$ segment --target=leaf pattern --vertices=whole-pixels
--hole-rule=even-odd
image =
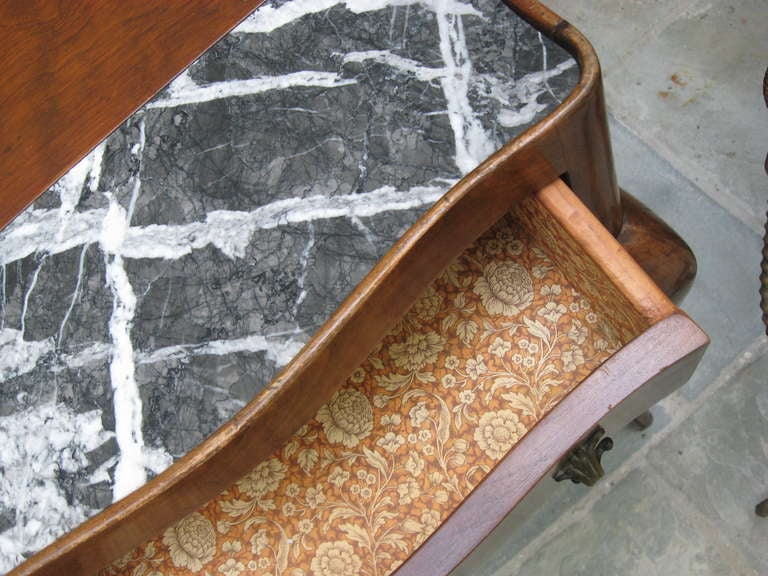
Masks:
[[[521,221],[507,216],[453,262],[328,403],[276,453],[186,520],[171,528],[170,537],[152,540],[103,571],[104,576],[197,574],[216,575],[262,574],[296,576],[389,575],[425,540],[520,439],[575,386],[621,345],[617,334],[626,340],[637,332],[637,321],[629,316],[608,322],[596,300],[612,293],[603,287],[585,297],[570,281],[582,268],[568,269],[568,277],[547,255],[547,240],[556,241],[556,228],[544,226],[543,242],[531,238],[531,209],[523,209]]]

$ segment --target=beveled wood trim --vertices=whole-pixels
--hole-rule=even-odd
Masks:
[[[0,0],[0,66],[3,71],[0,96],[0,230],[176,75],[258,6],[264,0],[164,0],[160,2],[141,0]]]
[[[588,44],[573,28],[557,24],[547,30],[577,51],[582,77],[576,90],[548,117],[499,150],[440,199],[387,253],[287,367],[259,395],[205,441],[148,484],[103,511],[11,571],[11,575],[89,575],[202,505],[283,444],[292,433],[319,409],[428,284],[459,253],[522,198],[555,181],[558,175],[566,171],[580,196],[611,230],[617,232],[622,217],[607,137],[598,63]],[[513,7],[541,27],[554,20],[549,11],[539,17],[540,3],[515,1]],[[40,192],[26,188],[27,202]],[[564,436],[569,436],[567,423],[560,422]]]
[[[396,576],[442,576],[450,573],[504,518],[569,451],[611,412],[618,412],[637,400],[637,394],[645,395],[641,402],[649,402],[660,393],[667,393],[686,379],[696,366],[708,342],[706,335],[684,314],[676,313],[658,323],[619,351],[577,387],[525,436],[424,544],[395,572]],[[624,410],[628,422],[636,412]]]

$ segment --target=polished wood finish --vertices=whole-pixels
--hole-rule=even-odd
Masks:
[[[569,51],[577,59],[581,75],[577,86],[561,107],[534,128],[540,135],[539,150],[566,179],[570,186],[609,231],[615,235],[620,231],[623,220],[620,192],[616,181],[604,99],[600,64],[594,49],[585,37],[565,20],[536,0],[504,0],[507,4],[523,18]]]
[[[624,247],[643,268],[660,288],[671,298],[677,302],[681,301],[687,293],[696,274],[697,268],[696,259],[688,245],[666,224],[635,198],[625,192],[622,196],[624,217],[624,222],[618,239]]]
[[[453,514],[395,574],[399,576],[442,576],[447,574],[473,551],[482,541],[534,488],[541,478],[550,474],[554,465],[599,423],[608,432],[616,430],[616,419],[626,424],[637,411],[638,403],[653,403],[658,397],[687,379],[699,361],[707,342],[706,337],[692,321],[682,314],[674,314],[657,324],[617,353],[566,397],[553,411],[519,442],[509,455],[497,466]],[[460,574],[472,574],[471,570],[459,570]]]
[[[108,563],[206,502],[282,445],[297,428],[316,413],[386,332],[407,310],[421,292],[457,254],[508,211],[515,202],[556,178],[548,164],[531,153],[529,143],[519,148],[513,162],[499,163],[496,155],[451,190],[424,215],[390,250],[286,368],[251,402],[205,441],[153,480],[83,524],[18,567],[12,574],[85,575]]]
[[[11,575],[88,575],[202,505],[276,449],[324,403],[422,291],[454,257],[521,199],[544,189],[564,173],[586,204],[613,233],[618,233],[624,218],[614,175],[597,58],[588,43],[575,29],[533,0],[515,0],[512,7],[575,54],[582,69],[577,89],[546,119],[505,146],[448,192],[397,242],[296,357],[266,389],[208,439],[151,482],[88,521],[14,570]],[[571,233],[593,235],[587,243],[604,264],[621,264],[611,272],[653,327],[600,369],[566,399],[562,409],[535,428],[522,445],[493,474],[403,568],[403,574],[437,574],[452,561],[463,557],[516,501],[611,408],[637,393],[639,385],[681,360],[686,369],[692,365],[694,352],[705,344],[706,336],[670,304],[656,297],[661,293],[614,241],[606,254],[604,240],[613,238],[592,220]],[[15,140],[3,147],[2,223],[19,211],[151,94],[120,95],[111,85],[102,92],[91,82],[88,91],[100,96],[94,129],[70,143],[58,133],[43,142],[42,132],[51,137],[51,126],[61,126],[62,134],[83,130],[81,116],[71,111],[57,118],[53,113],[68,102],[53,94],[50,120],[43,130],[28,110],[11,124]],[[195,27],[168,28],[152,25],[136,46],[148,46],[195,37]],[[186,2],[190,15],[207,14],[219,24],[216,33],[205,32],[212,39],[232,27],[250,7],[232,14],[225,26],[225,16],[213,17],[223,3]],[[166,66],[169,57],[160,49],[151,64],[161,61],[165,76],[146,73],[147,59],[126,68],[137,71],[132,83],[165,82],[184,65]],[[60,71],[90,44],[69,28],[72,56],[64,58],[52,69]],[[456,541],[464,518],[480,518],[470,536],[460,546]],[[139,11],[130,26],[147,26],[149,4],[135,2],[128,5]],[[115,24],[93,20],[91,3],[76,4],[91,28]],[[11,98],[23,100],[25,84],[2,93],[4,106]],[[103,112],[117,99],[122,103],[120,117]],[[66,78],[87,81],[83,69]],[[28,26],[42,35],[39,25],[30,17]],[[547,209],[569,209],[553,200]],[[42,14],[50,14],[64,3],[43,9]],[[26,145],[18,135],[33,133]],[[7,164],[18,154],[20,167]],[[566,193],[557,185],[552,197]],[[504,490],[510,490],[508,498],[498,499]],[[117,36],[126,32],[110,28]]]
[[[0,2],[0,66],[4,73],[0,86],[0,229],[6,224],[178,73],[260,4],[264,0],[166,0],[162,2],[148,2],[144,0],[31,0]]]
[[[19,567],[13,574],[86,574],[114,559],[206,502],[282,445],[290,434],[317,411],[392,325],[405,313],[422,290],[456,255],[513,206],[524,195],[534,194],[578,244],[581,251],[601,267],[648,326],[656,326],[679,313],[620,245],[576,199],[562,183],[556,180],[537,191],[530,188],[532,180],[551,177],[543,163],[536,172],[521,171],[528,177],[517,181],[506,178],[503,186],[492,186],[501,167],[494,165],[457,185],[412,228],[345,302],[329,322],[268,388],[214,435],[156,479],[87,522]],[[581,428],[573,434],[570,419],[559,420],[559,436],[570,446],[579,439]],[[605,366],[595,373],[609,373],[607,386],[620,390],[628,368],[614,371]],[[639,375],[657,365],[657,358],[645,350],[632,360],[645,366],[633,369]],[[552,466],[563,452],[539,453],[539,459]],[[707,338],[699,331],[696,346],[703,346]],[[311,386],[314,395],[305,394]],[[636,346],[633,341],[625,349]]]

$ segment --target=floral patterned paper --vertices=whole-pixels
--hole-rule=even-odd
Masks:
[[[235,576],[255,574],[302,576],[382,576],[392,573],[424,541],[525,434],[574,387],[621,345],[618,336],[592,302],[582,296],[518,221],[508,215],[451,264],[326,405],[277,452],[212,501],[102,572],[106,575],[161,576],[188,574]],[[630,337],[631,317],[621,335]]]

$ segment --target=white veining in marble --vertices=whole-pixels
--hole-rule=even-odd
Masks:
[[[141,186],[141,178],[139,173],[134,176],[133,188],[128,210],[124,209],[113,195],[108,195],[109,207],[101,229],[99,243],[104,255],[107,285],[113,295],[113,312],[108,324],[112,343],[112,351],[110,363],[110,376],[113,392],[115,431],[119,452],[114,481],[113,491],[115,499],[120,499],[145,483],[147,478],[142,427],[142,404],[135,376],[134,352],[131,333],[137,302],[130,280],[125,270],[120,249],[125,239]],[[131,152],[140,159],[145,143],[145,126],[140,122],[140,140]],[[167,465],[172,460],[168,456]]]
[[[41,549],[64,531],[76,527],[92,513],[83,506],[67,501],[58,485],[58,478],[61,473],[77,473],[87,465],[86,454],[108,440],[112,433],[103,431],[100,411],[76,414],[61,404],[46,403],[31,410],[0,418],[0,437],[11,438],[13,442],[4,442],[0,455],[0,500],[12,504],[15,515],[15,525],[0,534],[0,571],[8,570],[23,560],[22,551]]]
[[[261,7],[247,18],[235,29],[233,33],[269,33],[306,15],[322,12],[339,5],[356,14],[381,10],[387,8],[405,7],[420,4],[445,13],[460,15],[481,15],[476,9],[467,3],[454,0],[295,0],[276,7],[266,5]]]
[[[286,225],[340,217],[353,218],[367,217],[386,212],[410,209],[432,204],[456,181],[442,180],[431,186],[419,186],[406,190],[397,190],[389,186],[362,195],[358,194],[329,197],[317,196],[279,200],[247,212],[217,210],[209,212],[204,222],[174,225],[131,226],[124,229],[124,237],[111,248],[112,252],[127,258],[150,258],[177,259],[197,249],[212,245],[231,258],[242,257],[254,231],[277,228]],[[65,242],[57,243],[55,237],[47,232],[60,223],[59,210],[32,210],[29,217],[17,227],[15,221],[0,240],[0,264],[7,264],[36,253],[57,254],[81,245],[99,242],[101,226],[108,216],[108,210],[96,209],[72,216],[69,226],[72,234]]]
[[[172,107],[187,104],[206,102],[213,100],[257,94],[272,90],[279,90],[296,87],[309,87],[332,88],[355,84],[354,80],[340,78],[338,74],[326,72],[302,71],[279,76],[262,77],[245,80],[235,80],[214,83],[209,85],[199,86],[185,73],[168,87],[168,96],[151,102],[146,105],[147,109]]]
[[[486,16],[470,3],[456,0],[297,0],[261,7],[235,29],[235,38],[268,34],[306,17],[335,9],[364,15],[391,8],[388,26],[404,20],[402,44],[388,49],[353,50],[331,56],[334,70],[296,70],[282,74],[259,74],[252,78],[203,81],[186,70],[137,115],[138,141],[122,149],[101,144],[53,187],[60,201],[57,207],[31,207],[0,233],[0,387],[23,375],[44,375],[40,384],[41,402],[32,410],[0,416],[0,438],[9,448],[0,449],[0,505],[16,512],[15,525],[0,534],[0,572],[20,562],[22,553],[40,548],[96,511],[68,501],[56,478],[62,472],[85,474],[88,454],[108,441],[117,443],[118,453],[88,469],[89,483],[110,482],[114,501],[143,484],[151,473],[159,473],[173,461],[168,450],[146,445],[142,431],[145,416],[138,374],[164,365],[188,366],[192,361],[258,353],[281,368],[293,359],[312,333],[297,320],[278,324],[273,330],[156,345],[152,339],[137,346],[134,331],[140,305],[162,272],[141,283],[130,273],[138,260],[149,267],[175,264],[215,249],[235,264],[244,261],[256,237],[268,230],[297,230],[296,292],[287,305],[293,319],[312,294],[311,269],[331,222],[340,221],[353,232],[332,230],[331,236],[355,233],[358,242],[375,247],[382,237],[376,226],[391,225],[382,217],[423,210],[503,144],[476,107],[478,96],[495,103],[495,122],[506,127],[526,126],[550,106],[543,99],[556,96],[549,82],[577,65],[570,59],[550,66],[544,42],[542,68],[513,80],[475,70],[464,21],[482,19]],[[455,165],[447,167],[445,175],[421,179],[417,185],[353,187],[354,193],[327,191],[320,182],[292,198],[279,197],[246,209],[212,209],[175,223],[137,224],[131,221],[142,200],[143,166],[151,142],[145,142],[145,120],[169,109],[204,109],[207,102],[294,90],[345,91],[361,83],[344,65],[379,65],[400,79],[416,78],[443,99],[422,115],[447,118],[446,140]],[[101,409],[77,413],[58,399],[58,378],[74,370],[97,370],[105,366],[112,397],[115,433],[105,430]],[[56,257],[73,250],[71,277],[66,277],[63,314],[57,317],[51,337],[37,339],[27,332],[28,310]],[[109,305],[106,334],[74,342],[70,334],[89,288],[88,263],[97,259]],[[404,52],[409,14],[429,12],[436,35],[430,52]],[[273,158],[280,165],[335,145],[339,150],[349,143],[334,135]],[[7,322],[9,269],[25,279],[23,297],[12,326]],[[134,167],[127,184],[108,180],[110,158],[124,152]],[[364,151],[350,162],[363,183],[369,176],[369,133],[359,135]],[[202,385],[217,392],[229,406],[241,407],[243,402],[213,380]],[[170,281],[162,289],[164,303],[158,319],[161,332],[176,285]],[[214,141],[199,152],[200,156],[223,152],[229,144]],[[319,108],[292,106],[280,110],[323,117]],[[88,203],[89,194],[99,199]]]

